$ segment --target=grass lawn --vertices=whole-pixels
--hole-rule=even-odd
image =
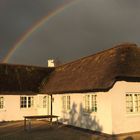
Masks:
[[[102,134],[101,135],[97,134],[96,134],[82,130],[76,129],[71,127],[67,127],[63,125],[55,125],[51,126],[46,123],[48,122],[41,120],[43,121],[33,121],[32,123],[32,127],[30,131],[24,131],[23,125],[23,121],[15,122],[6,122],[0,123],[0,140],[140,140],[140,134],[133,135],[132,137],[128,136],[124,136],[117,138],[110,138],[110,136],[106,136]]]

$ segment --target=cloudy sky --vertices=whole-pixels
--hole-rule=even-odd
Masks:
[[[113,47],[115,44],[119,44],[123,42],[132,42],[140,44],[140,38],[139,40],[140,32],[139,26],[140,24],[140,0],[0,0],[0,59],[2,63],[2,61],[16,45],[24,35],[28,34],[28,30],[32,29],[36,24],[43,19],[43,17],[49,16],[51,12],[57,13],[48,20],[44,21],[41,25],[20,44],[7,61],[9,63],[27,64],[36,65],[46,65],[47,59],[51,58],[54,59],[58,59],[63,62],[67,62],[72,61],[81,57],[92,54],[105,49]],[[58,7],[64,7],[57,14]]]

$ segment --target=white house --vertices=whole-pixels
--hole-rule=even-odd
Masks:
[[[22,120],[24,115],[35,115],[50,114],[50,94],[53,98],[53,114],[60,116],[59,121],[65,124],[71,125],[73,126],[109,134],[118,134],[134,132],[140,132],[140,59],[140,48],[133,44],[122,44],[115,47],[81,59],[63,65],[55,68],[45,68],[29,66],[20,66],[1,64],[0,67],[0,75],[2,76],[0,86],[0,120]],[[12,80],[15,82],[11,85]],[[12,79],[8,77],[12,75]],[[15,70],[18,74],[14,73]],[[11,73],[8,75],[8,71]],[[3,79],[5,80],[3,84]]]
[[[7,64],[0,64],[0,121],[23,120],[23,116],[41,114],[41,115],[50,113],[49,105],[50,99],[48,95],[46,94],[39,94],[39,88],[40,84],[44,78],[48,76],[54,69],[55,68],[47,68],[32,66],[19,65]]]

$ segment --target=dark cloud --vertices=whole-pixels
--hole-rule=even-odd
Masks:
[[[53,11],[57,7],[69,1],[71,0],[68,0],[26,0],[0,0],[0,58],[2,58],[7,52],[24,33],[38,21],[41,19],[51,11]]]
[[[9,61],[9,62],[14,63],[19,63],[39,65],[45,65],[48,58],[58,58],[64,62],[73,60],[86,55],[92,54],[99,51],[109,48],[116,44],[123,42],[134,42],[138,44],[140,43],[139,37],[140,33],[139,29],[140,21],[139,14],[140,16],[140,8],[139,10],[140,3],[136,0],[78,0],[76,4],[66,9],[61,13],[57,15],[47,22],[38,30],[23,43],[15,52]],[[12,26],[17,26],[18,30],[13,34],[17,34],[16,37],[18,36],[19,32],[23,31],[28,25],[32,25],[33,21],[40,18],[40,15],[42,15],[46,12],[43,11],[46,0],[44,1],[38,1],[36,0],[34,6],[35,4],[39,12],[29,9],[32,7],[30,1],[28,1],[28,5],[22,1],[24,5],[25,9],[23,8],[22,10],[19,8],[17,15],[20,15],[20,22],[17,23],[13,20]],[[48,2],[48,12],[55,5],[52,0]],[[11,33],[15,31],[9,27],[9,28],[5,33],[6,36],[11,30]],[[21,13],[25,11],[26,14]],[[12,37],[10,41],[14,40]],[[27,18],[27,21],[23,20]],[[16,27],[13,28],[16,29]]]

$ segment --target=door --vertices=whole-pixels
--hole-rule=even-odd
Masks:
[[[38,114],[41,115],[49,115],[50,111],[50,97],[47,95],[39,95],[38,98]]]

